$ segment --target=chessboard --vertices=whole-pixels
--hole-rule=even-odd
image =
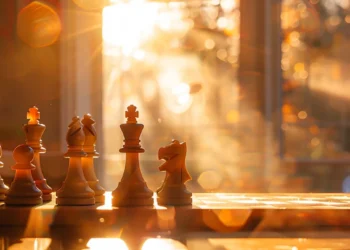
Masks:
[[[153,206],[116,207],[112,205],[112,197],[111,192],[105,192],[105,204],[90,206],[62,206],[56,205],[55,197],[52,201],[36,206],[7,206],[0,202],[0,229],[2,234],[11,228],[22,228],[21,233],[26,237],[45,237],[52,236],[53,232],[71,232],[80,236],[101,237],[115,236],[120,232],[140,235],[170,233],[218,232],[222,233],[245,232],[268,232],[275,231],[279,232],[321,230],[335,230],[350,231],[350,195],[341,194],[257,194],[193,193],[193,204],[189,206],[158,206],[155,194]]]

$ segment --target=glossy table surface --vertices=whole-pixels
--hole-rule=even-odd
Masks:
[[[334,250],[344,250],[350,248],[350,239],[346,238],[334,239],[327,239],[293,238],[270,238],[266,239],[252,238],[247,239],[239,238],[190,238],[185,241],[181,241],[168,238],[150,238],[144,239],[140,246],[134,248],[127,242],[119,238],[91,238],[85,241],[79,240],[75,243],[70,244],[59,242],[51,238],[23,238],[14,242],[0,238],[0,249],[2,242],[3,249],[16,250],[20,249],[24,250],[47,250],[51,249],[58,250],[85,250],[89,249],[94,250],[133,250],[208,250]]]
[[[341,193],[337,194],[262,194],[197,193],[193,194],[193,206],[168,207],[158,206],[155,199],[154,206],[146,207],[111,207],[111,193],[107,191],[105,204],[90,206],[55,206],[55,200],[39,206],[30,207],[22,206],[10,206],[0,203],[0,236],[10,239],[15,238],[26,238],[30,240],[37,238],[70,241],[78,239],[105,238],[115,238],[122,237],[126,242],[142,239],[160,237],[165,238],[180,239],[181,244],[185,242],[188,249],[194,249],[191,244],[207,245],[209,249],[308,249],[303,247],[308,244],[322,247],[324,243],[331,244],[337,249],[343,249],[341,243],[350,246],[348,239],[350,232],[350,195]],[[254,248],[262,243],[270,248]],[[274,244],[287,247],[273,248]]]

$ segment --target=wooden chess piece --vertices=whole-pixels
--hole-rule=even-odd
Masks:
[[[5,205],[38,205],[43,202],[42,197],[42,191],[36,187],[36,185],[32,177],[32,170],[35,169],[35,165],[31,163],[34,157],[34,152],[32,148],[25,144],[23,144],[16,147],[13,152],[13,157],[16,163],[11,169],[16,170],[14,180],[11,185],[9,191],[5,200]]]
[[[158,154],[159,159],[164,159],[166,162],[159,167],[159,171],[166,171],[165,179],[161,187],[157,191],[157,200],[159,205],[170,205],[174,206],[179,205],[192,205],[192,193],[188,191],[185,185],[186,181],[191,180],[191,177],[188,172],[186,168],[185,162],[187,149],[185,142],[181,143],[177,140],[173,140],[170,145],[160,148]]]
[[[6,186],[0,174],[0,201],[3,201],[5,199],[6,195],[7,194],[9,189],[7,185]],[[0,144],[0,159],[2,155],[2,148]],[[3,168],[4,163],[0,161],[0,168]]]
[[[88,155],[82,159],[82,166],[85,178],[87,181],[90,187],[95,193],[95,203],[104,203],[105,198],[104,196],[105,190],[101,186],[96,176],[94,168],[94,158],[99,158],[99,153],[95,151],[96,135],[96,131],[94,126],[95,122],[92,118],[90,114],[86,114],[82,120],[84,135],[85,133],[84,151]]]
[[[129,105],[125,114],[126,119],[127,117],[127,122],[120,125],[122,131],[125,139],[123,147],[119,151],[126,154],[126,160],[124,172],[121,180],[117,188],[112,193],[113,198],[111,203],[115,206],[149,206],[153,205],[153,192],[148,188],[146,183],[143,178],[139,164],[139,153],[143,153],[145,149],[141,148],[139,137],[145,125],[137,123],[138,112],[135,106]]]
[[[85,178],[82,168],[82,157],[86,157],[87,155],[83,150],[84,143],[85,141],[85,137],[79,117],[75,116],[72,120],[67,133],[66,139],[68,146],[68,150],[64,156],[69,159],[69,163],[68,172],[65,180],[61,188],[57,192],[57,196],[56,203],[59,205],[91,205],[95,204],[94,191],[89,187],[88,183]]]
[[[37,187],[43,192],[43,201],[52,201],[52,188],[48,185],[46,180],[42,172],[40,159],[40,155],[46,152],[46,150],[41,143],[43,143],[41,139],[46,127],[45,125],[39,122],[40,117],[40,113],[37,107],[33,106],[27,113],[28,124],[25,124],[23,127],[26,137],[26,144],[31,147],[34,151],[34,157],[33,164],[37,167],[32,170],[32,175]]]

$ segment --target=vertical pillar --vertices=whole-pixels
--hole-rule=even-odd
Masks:
[[[281,82],[280,73],[281,69],[280,64],[281,31],[280,20],[280,1],[276,0],[246,0],[240,2],[241,19],[240,22],[240,39],[239,80],[240,88],[244,96],[240,104],[240,112],[242,117],[241,132],[241,141],[242,149],[240,163],[240,168],[244,171],[249,171],[253,183],[261,183],[252,187],[254,191],[266,191],[265,178],[261,179],[262,176],[266,177],[269,173],[271,166],[278,163],[274,162],[276,151],[274,150],[278,133],[277,124],[280,118],[280,111],[279,102]]]

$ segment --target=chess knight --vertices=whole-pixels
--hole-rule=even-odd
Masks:
[[[159,171],[166,171],[165,179],[161,187],[157,189],[158,201],[158,205],[188,205],[192,204],[192,193],[188,191],[185,185],[187,181],[191,180],[191,177],[186,168],[185,162],[187,149],[185,141],[181,143],[177,140],[173,140],[170,145],[160,148],[158,152],[158,156],[159,160],[164,159],[166,162],[159,167]]]

